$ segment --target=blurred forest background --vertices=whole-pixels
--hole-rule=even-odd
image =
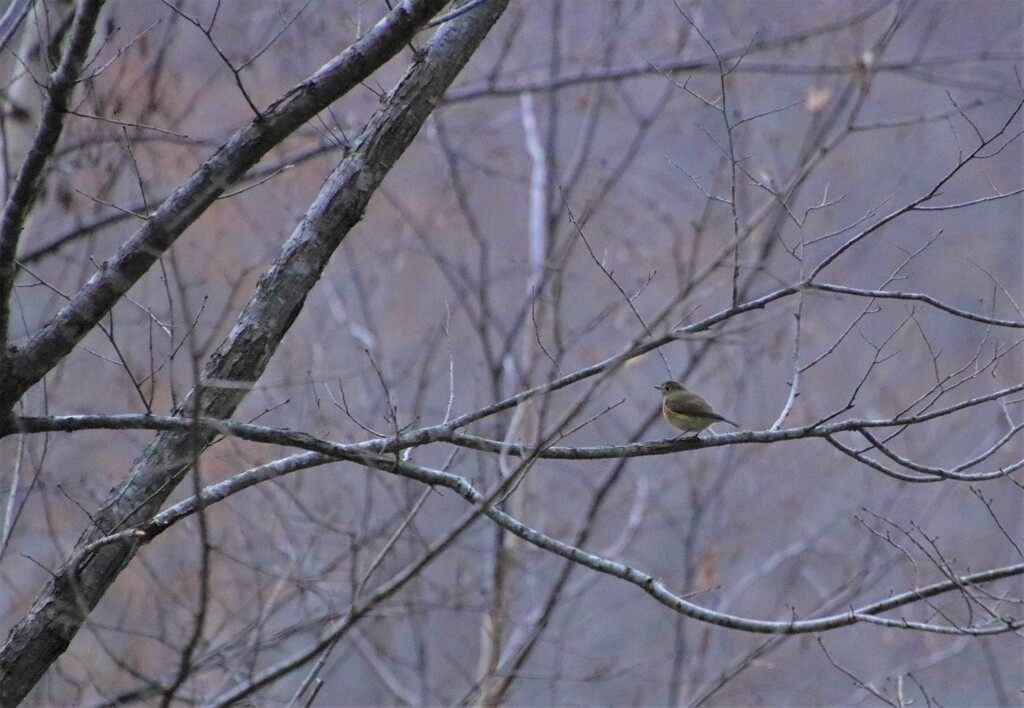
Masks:
[[[252,704],[569,705],[1005,705],[1022,700],[1024,564],[1022,288],[1022,5],[1018,0],[738,1],[489,0],[398,39],[390,60],[360,49],[365,74],[288,129],[273,129],[271,103],[299,98],[311,75],[400,14],[382,0],[122,0],[96,4],[94,26],[51,149],[40,139],[57,65],[74,44],[73,2],[36,0],[3,51],[4,223],[5,403],[13,412],[1,443],[0,619],[2,696],[34,705]],[[658,383],[676,377],[742,426],[680,441],[659,416]],[[219,181],[208,201],[187,202],[186,182],[246,126],[266,131],[263,154]],[[151,453],[174,434],[193,451],[163,455],[165,482],[111,522],[111,502],[155,467]],[[197,385],[236,391],[238,404],[200,409],[201,415],[254,423],[252,430],[188,426]],[[260,481],[156,526],[154,513],[255,469]],[[324,267],[293,265],[309,292],[287,281],[261,300],[291,250],[319,238]],[[417,89],[413,80],[433,66],[464,45],[466,65],[448,87]],[[214,376],[228,349],[259,341],[269,361]],[[44,607],[73,620],[62,647],[34,623]],[[101,264],[136,249],[153,262],[129,277]],[[372,200],[324,220],[323,201],[361,190]],[[271,314],[239,343],[230,335],[259,299]],[[871,604],[945,582],[933,595],[873,611]],[[122,284],[125,294],[92,308],[76,295]],[[24,679],[22,637],[37,652],[38,679]],[[33,149],[43,152],[37,178],[16,189]],[[167,242],[157,248],[129,240],[148,229]],[[74,318],[79,334],[45,337]],[[404,138],[375,138],[395,119]],[[549,538],[593,555],[555,549]]]

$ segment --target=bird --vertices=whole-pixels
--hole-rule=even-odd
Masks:
[[[717,422],[726,422],[738,428],[739,425],[718,413],[700,396],[690,391],[677,381],[671,380],[663,383],[656,388],[662,392],[662,412],[665,419],[670,425],[687,433],[692,433],[695,437],[704,429]]]

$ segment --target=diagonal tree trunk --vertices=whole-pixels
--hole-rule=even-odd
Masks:
[[[416,135],[442,95],[506,7],[506,0],[489,0],[443,25],[386,99],[333,173],[269,270],[261,278],[254,294],[232,331],[202,371],[201,382],[176,413],[229,417],[261,374],[335,250],[360,217],[376,188]],[[72,640],[86,618],[139,548],[142,540],[107,546],[85,557],[66,562],[43,588],[26,617],[15,626],[0,653],[0,705],[12,705],[21,701]],[[76,546],[80,549],[110,531],[127,528],[156,512],[185,474],[198,453],[212,437],[198,432],[161,434],[141,453],[127,476],[93,517],[96,523],[84,532]]]

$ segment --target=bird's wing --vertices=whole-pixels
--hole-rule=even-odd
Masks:
[[[666,405],[672,412],[683,415],[709,417],[717,419],[722,417],[715,413],[710,405],[698,395],[687,392],[676,392],[666,398]]]
[[[668,409],[674,413],[690,416],[698,416],[726,422],[738,428],[738,424],[719,414],[701,397],[690,392],[676,392],[667,397],[665,404]]]

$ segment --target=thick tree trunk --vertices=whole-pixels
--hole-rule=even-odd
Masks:
[[[361,217],[372,194],[415,136],[443,94],[505,8],[507,1],[490,0],[442,26],[383,104],[324,187],[270,269],[265,273],[231,333],[202,372],[202,384],[176,413],[229,417],[264,369],[338,245]],[[21,701],[55,660],[62,654],[99,600],[138,550],[141,541],[113,544],[81,558],[74,555],[50,579],[24,619],[15,626],[0,653],[0,703],[10,706]],[[156,512],[189,469],[197,453],[210,441],[210,435],[182,433],[161,433],[134,463],[132,470],[94,517],[96,523],[80,537],[77,550],[113,531],[127,529]],[[401,42],[412,37],[411,29]]]

